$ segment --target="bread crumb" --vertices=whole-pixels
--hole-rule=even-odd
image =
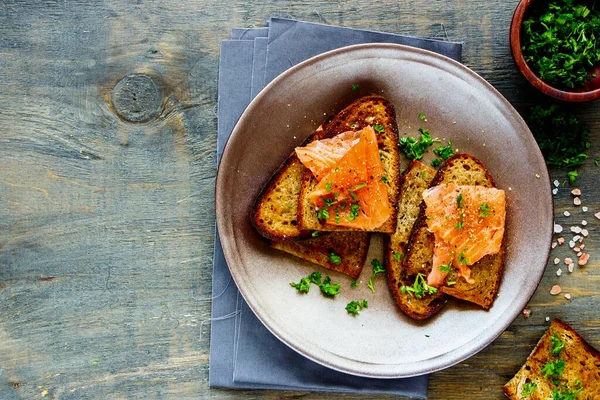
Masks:
[[[576,252],[577,252],[581,251],[580,247],[575,247],[572,249]]]
[[[573,201],[574,205],[578,206],[581,205],[581,199],[579,197],[575,197]]]
[[[541,176],[539,174],[535,174],[535,176],[538,180]]]
[[[577,188],[576,188],[572,190],[571,193],[572,194],[576,196],[582,195],[581,194],[581,190]]]
[[[579,257],[584,253],[580,251],[576,254],[577,256],[578,257]]]
[[[558,245],[562,245],[565,241],[566,240],[562,237],[558,237],[560,238],[557,238],[557,241]]]
[[[551,288],[550,293],[552,295],[556,295],[560,293],[561,293],[562,290],[560,286],[559,285],[555,285]]]
[[[578,264],[578,265],[582,266],[586,265],[589,259],[590,255],[588,253],[584,253],[579,257]]]

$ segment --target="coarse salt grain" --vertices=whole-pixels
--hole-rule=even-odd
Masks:
[[[584,253],[580,251],[576,254],[577,256],[578,257],[579,257]]]
[[[585,248],[585,244],[581,244],[579,247],[581,248],[579,249],[584,249]]]
[[[579,197],[575,197],[573,200],[573,204],[577,206],[581,205],[581,199]]]
[[[565,241],[566,240],[562,237],[558,237],[560,238],[557,238],[557,241],[558,245],[562,245]]]
[[[574,270],[574,268],[575,264],[573,263],[571,264],[569,264],[568,266],[568,270],[571,274]]]
[[[582,228],[581,233],[584,237],[587,237],[589,233],[587,229],[583,229]]]
[[[563,231],[563,227],[562,226],[558,224],[554,224],[554,233],[561,233]],[[600,217],[599,218],[600,220]]]
[[[577,226],[571,226],[570,229],[570,231],[578,234],[581,233],[582,229],[581,227]]]
[[[581,224],[582,226],[586,226],[587,225],[587,221],[586,220],[582,220]]]
[[[555,265],[559,264],[560,262],[560,260],[557,256],[555,259],[554,257],[554,261],[553,259]]]
[[[575,247],[575,242],[571,240],[570,242],[569,240],[569,247],[571,248]]]
[[[550,321],[550,317],[548,316],[546,316],[545,319],[546,322],[549,322]]]
[[[583,212],[587,212],[588,211],[588,207],[586,206],[582,206],[582,210]]]
[[[578,261],[578,265],[582,266],[586,265],[588,261],[590,256],[588,253],[585,253],[580,256]]]
[[[555,189],[552,189],[552,194],[555,195],[558,193],[558,189],[557,188],[553,188]]]
[[[573,242],[577,242],[581,237],[580,235],[575,235],[572,240]]]
[[[576,188],[572,190],[571,193],[572,194],[576,196],[582,195],[581,194],[581,190],[577,188]]]
[[[574,247],[573,250],[577,252],[581,251],[580,247]]]
[[[569,264],[573,263],[573,260],[570,258],[568,257],[564,259],[564,263],[568,265]]]
[[[567,293],[567,294],[564,295],[565,299],[570,300],[571,299],[571,295]]]
[[[563,271],[559,268],[556,272],[557,277],[558,276],[561,276],[562,272]]]
[[[557,247],[557,242],[552,242],[551,246],[552,248],[553,249]]]
[[[597,219],[600,219],[600,212],[598,212],[594,214]]]
[[[569,217],[571,215],[569,211],[564,211],[564,213],[563,213],[565,217]]]
[[[559,187],[560,186],[560,182],[558,180],[554,180],[553,184],[554,184],[555,187]]]
[[[531,311],[528,309],[524,309],[523,312],[523,314],[525,318],[529,318]]]
[[[551,296],[552,295],[556,295],[560,293],[561,293],[562,290],[560,286],[558,285],[553,285],[550,291]]]

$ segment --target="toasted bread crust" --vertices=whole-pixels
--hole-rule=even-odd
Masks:
[[[361,98],[351,104],[335,116],[328,125],[321,138],[330,138],[350,130],[359,130],[370,125],[379,124],[384,127],[383,133],[377,133],[378,144],[388,185],[388,197],[391,205],[395,211],[399,197],[400,173],[400,157],[398,147],[398,130],[395,110],[392,104],[382,96],[376,95],[369,95]],[[298,222],[300,229],[326,231],[351,231],[354,229],[323,223],[317,219],[315,206],[309,199],[309,193],[313,190],[317,183],[311,172],[307,169],[304,174],[300,196],[300,204],[298,210]],[[392,217],[375,231],[379,232],[391,233],[395,231],[397,213],[392,211]]]
[[[324,233],[319,237],[302,240],[288,241],[271,241],[271,247],[291,254],[308,261],[322,266],[331,270],[337,271],[348,275],[354,279],[357,279],[363,268],[367,256],[371,233],[361,232],[332,232],[330,233]],[[337,264],[330,261],[330,252],[332,252],[341,257],[341,263]]]
[[[435,174],[435,169],[413,160],[401,178],[400,195],[398,206],[398,217],[396,231],[391,235],[386,235],[384,240],[384,258],[388,287],[396,303],[404,313],[417,320],[425,319],[437,312],[446,302],[446,296],[442,295],[429,296],[419,299],[407,293],[402,293],[400,287],[404,285],[411,286],[414,282],[414,276],[408,276],[405,272],[403,266],[403,259],[406,255],[406,250],[413,226],[418,217],[423,192],[429,185]]]
[[[432,296],[432,301],[437,296],[449,295],[456,298],[477,304],[488,310],[492,305],[500,285],[504,258],[503,246],[499,253],[485,257],[471,266],[472,276],[476,283],[471,284],[450,274],[448,280],[454,280],[456,284],[449,286],[441,286],[437,294]],[[441,166],[431,183],[430,187],[446,183],[454,182],[460,185],[475,185],[489,187],[495,187],[493,178],[482,162],[469,154],[460,153],[452,156]],[[427,230],[425,202],[421,202],[420,211],[409,240],[403,265],[404,273],[409,277],[413,277],[420,273],[427,275],[431,272],[433,255],[434,235]],[[429,318],[442,308],[437,302],[435,310],[425,309],[421,319]]]
[[[575,397],[580,400],[600,399],[600,352],[587,343],[579,334],[563,321],[554,319],[516,375],[502,388],[507,397],[511,399],[544,400],[553,398],[553,391],[575,390],[580,387],[584,389]],[[553,377],[543,378],[542,368],[548,361],[555,361],[559,359],[563,360],[565,364],[564,373],[559,377]],[[550,352],[553,347],[551,338],[553,334],[566,344],[557,356]],[[535,384],[535,388],[532,393],[527,396],[522,395],[526,384]],[[580,385],[575,384],[580,380]],[[553,381],[558,382],[557,386]]]

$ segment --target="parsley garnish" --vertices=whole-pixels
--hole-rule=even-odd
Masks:
[[[479,216],[482,217],[486,217],[490,215],[490,212],[491,208],[488,203],[482,203],[479,205],[480,211]]]
[[[323,283],[319,285],[322,293],[327,296],[332,297],[340,293],[340,285],[339,283],[333,284],[331,283],[331,279],[329,276],[325,276],[327,277],[323,280]]]
[[[317,214],[317,218],[320,219],[326,220],[329,219],[330,216],[328,211],[325,209],[320,209]]]
[[[444,160],[446,160],[455,153],[454,149],[452,147],[452,143],[449,139],[446,146],[439,146],[435,149],[433,151],[434,154],[440,157]]]
[[[400,138],[399,143],[400,150],[405,153],[406,157],[412,160],[418,160],[422,159],[423,155],[427,149],[435,143],[440,141],[437,139],[432,139],[430,133],[427,129],[419,128],[418,129],[420,133],[420,138],[418,141],[411,137],[404,137]]]
[[[402,253],[398,253],[394,252],[393,257],[396,260],[400,260],[403,256],[403,254]]]
[[[336,201],[334,199],[325,197],[321,197],[322,201],[324,202],[327,207],[331,207]]]
[[[355,91],[359,89],[360,85],[359,87],[359,84],[353,84],[351,88],[351,90]]]
[[[449,263],[447,264],[438,266],[439,270],[444,273],[447,273],[451,271],[452,270],[452,266],[451,263]]]
[[[425,115],[421,113],[421,114],[418,115],[418,118],[423,121],[427,120],[426,119],[426,116]]]
[[[312,237],[315,238],[319,236],[319,231],[313,231],[311,234]]]
[[[534,393],[535,389],[537,388],[537,384],[534,382],[528,382],[523,385],[523,389],[520,396],[527,397]]]
[[[382,176],[381,181],[382,183],[387,184],[388,182],[388,178],[386,176]]]
[[[561,359],[556,359],[558,360],[546,362],[541,369],[541,371],[546,379],[549,376],[559,377],[563,374],[565,366],[565,362]]]
[[[462,213],[460,213],[459,218],[459,220],[454,226],[456,229],[461,230],[464,228],[464,214]]]
[[[378,133],[383,133],[384,131],[385,130],[383,125],[379,124],[374,124],[373,127],[374,131]]]
[[[356,280],[352,280],[350,286],[353,287],[358,287],[358,282]]]
[[[425,279],[425,275],[419,272],[416,276],[414,284],[412,286],[408,286],[402,285],[400,288],[401,292],[406,294],[407,293],[416,297],[416,298],[421,299],[428,294],[431,295],[437,293],[438,289],[427,284]]]
[[[321,283],[322,274],[315,271],[307,277],[301,279],[299,283],[290,282],[290,286],[295,288],[301,293],[308,293],[310,288],[310,284],[313,283],[320,287],[322,293],[328,297],[332,297],[340,293],[340,283],[334,284],[331,283],[331,279],[328,275]]]
[[[457,208],[463,208],[464,206],[464,198],[461,192],[457,196],[456,200],[456,204]]]
[[[360,311],[364,308],[368,308],[368,304],[367,300],[363,299],[362,301],[351,301],[351,302],[347,304],[345,308],[348,313],[349,314],[354,316],[358,315]]]
[[[332,190],[332,182],[327,182],[325,186],[325,187],[327,191],[327,192],[331,192]]]
[[[351,191],[356,191],[361,189],[367,186],[367,184],[368,183],[364,182],[362,183],[361,183],[357,185],[353,188],[352,187]]]
[[[441,165],[441,161],[440,160],[436,158],[437,159],[432,160],[431,162],[431,166],[435,168],[436,168]]]
[[[338,255],[331,251],[328,257],[328,260],[334,264],[337,265],[341,264],[342,260],[342,258]]]
[[[465,257],[464,252],[461,252],[459,255],[458,260],[460,264],[463,264],[468,265],[469,263],[469,261]]]
[[[577,176],[578,178],[578,172],[575,170],[571,171],[570,170],[567,174],[568,178],[569,178],[569,182],[570,184],[574,184],[576,181]]]
[[[371,260],[371,264],[373,267],[373,272],[369,281],[368,286],[371,290],[373,292],[375,292],[374,285],[373,287],[375,277],[380,274],[385,272],[385,267],[376,259]]]
[[[351,204],[350,209],[350,213],[347,217],[346,216],[347,220],[352,221],[358,217],[359,215],[360,206],[358,204],[354,203],[355,204]]]
[[[565,346],[566,342],[561,340],[560,339],[556,333],[557,332],[554,332],[551,337],[551,345],[552,343],[551,353],[554,355],[558,355]]]
[[[581,387],[577,389],[572,391],[568,389],[560,393],[558,389],[553,389],[552,396],[552,400],[576,400],[579,393],[583,391],[583,387]]]
[[[290,285],[298,290],[298,292],[303,293],[308,293],[310,288],[311,280],[307,277],[301,279],[299,283],[297,283],[291,282]]]
[[[589,8],[583,4],[575,5],[573,0],[556,0],[544,2],[545,6],[534,7],[529,17],[523,21],[522,42],[523,56],[536,75],[545,82],[563,89],[570,89],[583,86],[590,77],[587,71],[600,61],[600,13],[593,8]]]

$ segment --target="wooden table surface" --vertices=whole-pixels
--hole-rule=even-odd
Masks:
[[[365,395],[209,389],[208,384],[212,261],[215,218],[214,205],[217,79],[220,41],[228,38],[230,28],[264,26],[269,15],[292,17],[313,22],[464,41],[463,62],[493,84],[521,113],[539,99],[515,69],[508,46],[509,23],[518,0],[428,0],[239,1],[106,1],[83,2],[43,1],[27,2],[7,0],[0,7],[0,399],[33,398],[77,399],[84,398],[199,398],[222,399],[253,398],[362,399]],[[600,347],[600,222],[591,213],[600,211],[600,168],[588,159],[577,180],[588,214],[573,205],[568,187],[561,186],[555,201],[556,220],[567,227],[586,218],[590,234],[585,243],[592,256],[588,266],[558,277],[552,259],[572,254],[565,245],[553,250],[543,279],[530,303],[531,317],[520,316],[491,346],[462,363],[430,376],[430,399],[503,399],[500,388],[517,370],[546,328],[545,317],[565,319],[596,347]],[[155,109],[132,111],[131,119],[151,119],[146,123],[125,122],[116,115],[109,93],[123,77],[133,73],[150,74],[160,85]],[[591,158],[600,156],[600,102],[576,106],[577,113],[591,127]],[[559,297],[548,294],[552,285],[559,283],[564,291]],[[552,170],[552,178],[565,182],[565,172]]]

